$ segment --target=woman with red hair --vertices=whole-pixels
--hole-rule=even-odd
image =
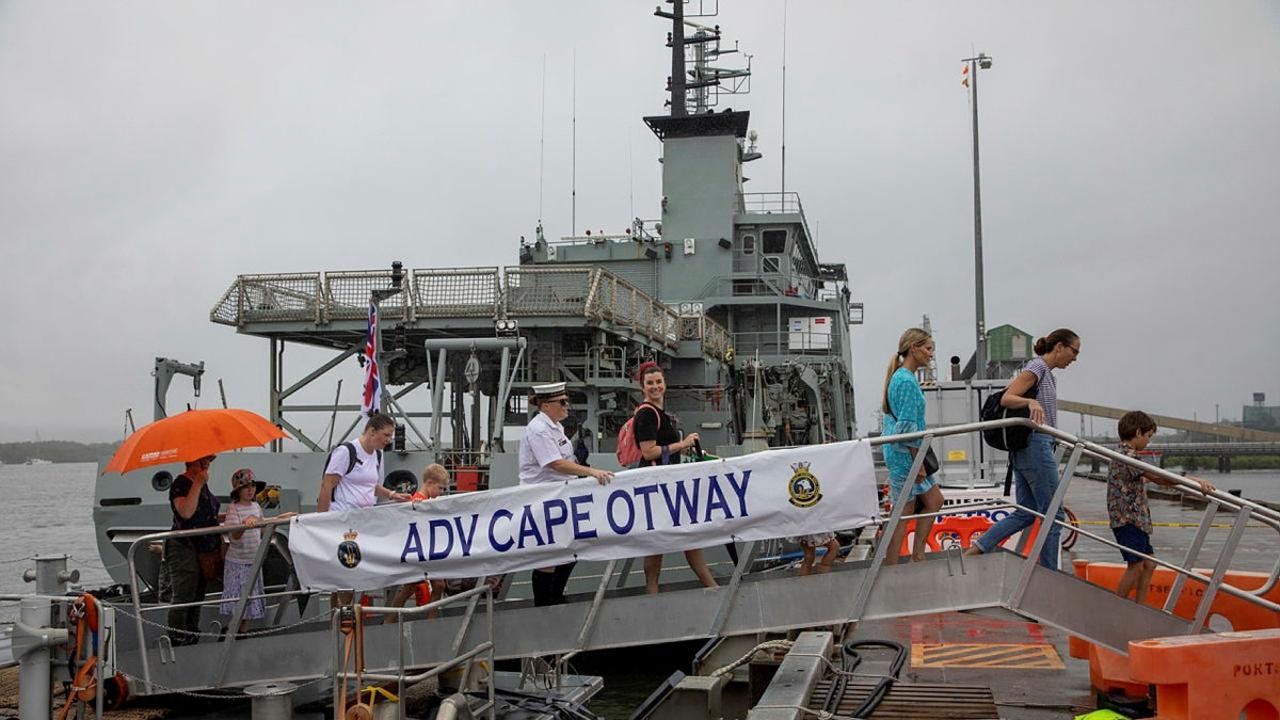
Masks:
[[[679,463],[681,452],[693,447],[699,438],[697,433],[690,433],[682,439],[673,418],[665,412],[665,372],[656,362],[647,361],[637,369],[636,378],[640,384],[644,399],[635,412],[633,427],[635,440],[642,456],[641,467]],[[701,548],[684,551],[688,565],[706,588],[719,587],[707,565]],[[663,555],[646,556],[644,563],[647,594],[659,593],[659,581]]]

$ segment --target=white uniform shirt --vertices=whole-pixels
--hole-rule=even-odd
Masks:
[[[560,472],[548,467],[550,463],[561,459],[573,461],[573,446],[566,436],[561,425],[551,420],[546,414],[540,412],[527,424],[519,452],[519,483],[526,484],[549,482],[556,482],[574,479],[575,475]]]
[[[352,444],[356,450],[356,463],[350,473],[346,473],[349,462],[349,452],[345,445],[338,446],[333,452],[324,474],[340,476],[330,507],[331,512],[372,506],[376,504],[375,488],[381,481],[377,452],[367,453],[357,439]]]

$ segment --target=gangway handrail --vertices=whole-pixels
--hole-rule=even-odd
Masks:
[[[136,632],[139,656],[141,660],[145,691],[149,694],[153,686],[143,624],[143,620],[136,561],[137,547],[159,540],[192,537],[215,534],[219,535],[249,529],[270,527],[274,536],[276,526],[290,522],[290,518],[269,518],[252,525],[221,525],[202,528],[161,531],[140,536],[132,541],[126,554],[129,570],[130,598]],[[222,599],[220,593],[218,599],[183,603],[159,603],[146,609],[150,611],[220,603]],[[286,591],[279,593],[267,593],[261,597],[290,597],[300,594],[309,594],[304,591]],[[261,548],[252,571],[259,572],[266,553]]]
[[[495,718],[496,702],[493,674],[495,668],[493,625],[494,602],[493,589],[486,583],[481,582],[475,588],[412,608],[381,606],[355,606],[360,615],[371,614],[394,615],[399,623],[398,642],[398,665],[396,674],[374,673],[360,673],[364,679],[385,682],[398,682],[398,719],[405,720],[403,696],[405,683],[417,683],[452,669],[482,654],[487,654],[490,676],[487,684],[488,692],[487,702],[472,713],[486,712],[490,720]],[[405,639],[410,627],[406,618],[418,615],[427,615],[441,608],[469,599],[468,607],[453,644],[453,652],[458,653],[472,620],[479,597],[484,595],[487,640],[443,663],[434,666],[417,675],[405,675]],[[343,666],[335,679],[346,683],[351,673]],[[468,663],[459,686],[465,688],[471,667]]]
[[[1239,509],[1249,507],[1253,513],[1264,515],[1280,531],[1280,512],[1256,502],[1220,491],[1205,494],[1197,483],[1192,482],[1181,476],[1154,465],[1128,457],[1103,445],[1091,442],[1050,426],[1036,424],[1025,418],[1009,418],[1004,420],[986,421],[934,427],[920,432],[877,436],[865,439],[873,446],[923,440],[926,436],[937,437],[964,434],[991,429],[1014,427],[1026,427],[1072,445],[1081,444],[1085,450],[1100,458],[1133,466],[1172,481],[1180,487],[1214,499],[1227,506]]]
[[[1280,611],[1280,605],[1262,597],[1274,587],[1280,574],[1280,558],[1260,589],[1244,590],[1221,582],[1248,520],[1254,516],[1265,525],[1280,532],[1280,513],[1258,503],[1219,491],[1205,493],[1198,484],[1170,472],[1051,427],[1036,424],[1024,417],[933,428],[914,433],[880,436],[870,439],[872,446],[921,440],[908,477],[915,477],[921,470],[926,452],[935,437],[962,434],[996,428],[1027,427],[1070,444],[1072,451],[1053,498],[1043,514],[1013,502],[1006,505],[1024,510],[1046,522],[1070,527],[1069,523],[1056,519],[1081,456],[1085,454],[1128,465],[1169,480],[1175,485],[1208,499],[1209,506],[1202,518],[1197,536],[1185,561],[1188,565],[1194,562],[1207,525],[1218,505],[1237,508],[1238,515],[1211,575],[1205,576],[1191,569],[1144,554],[1138,554],[1174,571],[1178,579],[1162,612],[1170,615],[1188,576],[1207,584],[1189,631],[1198,633],[1206,621],[1214,596],[1221,591],[1273,611]],[[883,539],[876,548],[868,574],[854,601],[850,621],[857,619],[866,603],[873,585],[888,552],[899,552]],[[1028,551],[1024,566],[1011,599],[1011,609],[1017,610],[1049,533],[1040,531]],[[898,523],[906,519],[902,514],[911,486],[905,483],[888,518],[878,519],[872,524],[884,524],[883,538],[891,538]],[[914,518],[955,514],[955,507],[937,512],[908,516]],[[1118,549],[1119,544],[1084,531],[1086,536]]]

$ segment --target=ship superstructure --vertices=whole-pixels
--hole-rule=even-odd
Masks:
[[[672,79],[670,113],[643,119],[662,143],[663,189],[658,220],[633,219],[621,235],[571,235],[552,241],[539,226],[513,266],[342,271],[239,276],[214,307],[210,319],[272,342],[270,415],[316,452],[333,443],[305,435],[287,416],[301,411],[351,413],[353,406],[296,405],[288,400],[319,373],[286,385],[282,359],[289,343],[333,348],[340,354],[316,370],[326,371],[362,350],[368,302],[376,294],[383,330],[384,406],[406,426],[406,446],[454,456],[509,453],[502,426],[523,424],[526,410],[520,398],[532,383],[564,379],[580,399],[580,421],[599,441],[593,449],[606,452],[635,403],[629,374],[642,359],[655,359],[668,367],[671,408],[712,446],[730,454],[746,440],[772,446],[848,439],[854,435],[848,328],[861,321],[861,305],[853,302],[844,265],[822,263],[797,193],[744,193],[743,167],[761,155],[747,143],[749,112],[717,109],[719,93],[741,92],[751,70],[714,68],[710,62],[732,52],[720,49],[721,31],[693,23],[676,3],[671,17]],[[433,391],[429,413],[413,413],[405,396],[422,386]]]
[[[429,461],[446,464],[459,490],[515,484],[519,432],[530,416],[525,395],[534,383],[565,380],[572,396],[574,418],[594,466],[615,467],[616,434],[641,398],[631,374],[643,360],[655,360],[667,369],[667,408],[680,420],[682,432],[699,432],[704,450],[724,456],[777,446],[844,440],[855,436],[849,328],[862,320],[843,265],[822,263],[797,193],[745,193],[744,166],[759,156],[745,111],[719,108],[725,97],[749,91],[750,67],[721,67],[738,50],[723,43],[720,29],[675,2],[656,13],[672,23],[668,113],[643,118],[662,145],[662,193],[652,220],[631,219],[626,233],[547,237],[540,222],[509,267],[412,268],[397,262],[384,269],[240,275],[210,310],[211,321],[269,341],[268,416],[306,447],[302,452],[276,444],[272,453],[246,453],[241,461],[275,484],[281,509],[310,511],[327,452],[359,430],[359,405],[341,402],[341,382],[359,383],[356,361],[364,353],[370,303],[375,303],[380,321],[377,348],[383,390],[381,407],[398,421],[397,439],[386,459],[387,482],[410,485]],[[144,472],[102,478],[94,511],[101,552],[110,559],[142,529],[168,525],[167,475]],[[302,346],[331,350],[334,355],[301,373],[289,350]],[[335,398],[330,371],[343,374]],[[156,408],[163,408],[163,389],[158,383]]]

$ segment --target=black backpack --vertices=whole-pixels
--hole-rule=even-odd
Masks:
[[[343,477],[351,473],[357,462],[357,453],[353,442],[344,442],[339,447],[345,447],[348,452],[348,465]],[[383,450],[377,450],[376,453],[378,469],[382,467],[383,454]],[[325,463],[324,467],[327,468],[329,463],[332,459],[333,452],[338,448],[334,448],[327,457]],[[331,501],[336,495],[336,484],[331,494]]]
[[[1021,450],[1027,447],[1032,429],[1027,427],[1015,426],[982,430],[983,440],[994,449],[1010,452]],[[980,420],[984,422],[1012,418],[1030,418],[1030,411],[1026,408],[1007,408],[1000,404],[1006,388],[988,395],[980,411]],[[1023,397],[1030,399],[1036,399],[1037,386],[1033,386]]]
[[[344,442],[339,447],[345,447],[348,451],[348,465],[344,476],[351,473],[357,462],[357,453],[353,442]],[[380,469],[382,465],[383,450],[376,450],[377,465]],[[327,468],[329,463],[332,459],[333,450],[325,460],[325,468]]]

